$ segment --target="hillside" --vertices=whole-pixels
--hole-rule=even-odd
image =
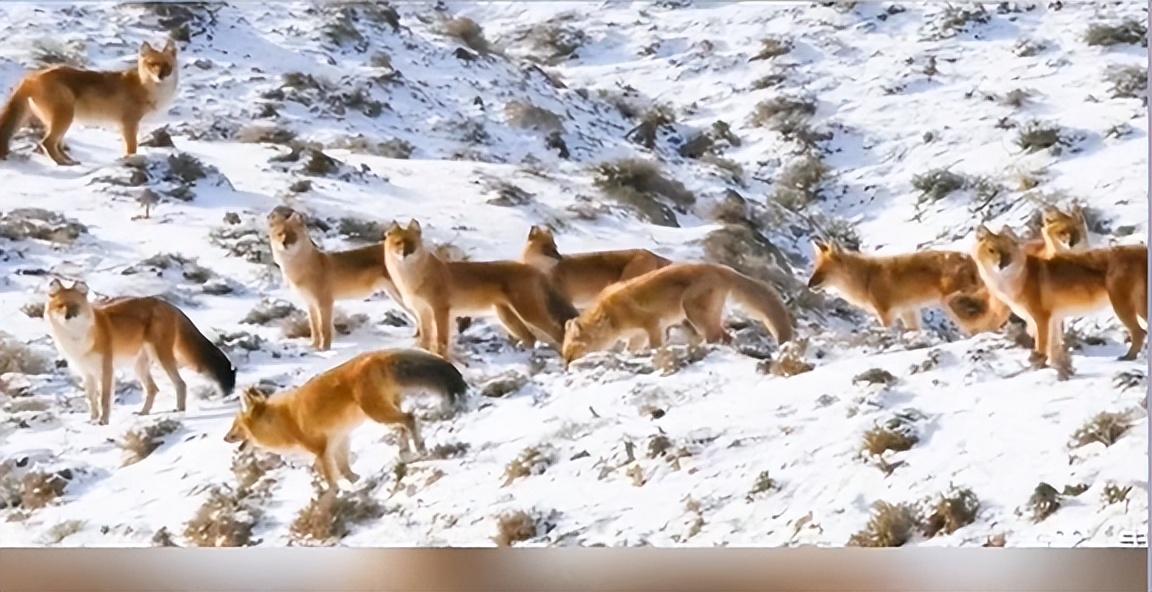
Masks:
[[[0,88],[12,88],[27,68],[64,61],[98,69],[130,67],[140,41],[180,38],[180,88],[172,107],[144,129],[161,129],[136,158],[123,160],[119,133],[76,125],[66,138],[81,166],[59,167],[33,149],[35,133],[19,134],[0,176],[0,506],[0,539],[8,545],[123,546],[222,544],[336,544],[353,546],[634,545],[843,546],[860,531],[881,531],[916,545],[1117,546],[1148,530],[1146,359],[1119,363],[1126,335],[1110,310],[1069,322],[1075,376],[1059,382],[1053,370],[1031,370],[1016,328],[965,338],[936,310],[922,332],[898,334],[833,296],[808,292],[812,237],[832,238],[869,252],[900,253],[928,247],[969,250],[976,225],[1034,227],[1040,205],[1086,205],[1094,245],[1146,243],[1148,155],[1144,3],[986,3],[983,10],[932,3],[607,2],[371,5],[0,5]],[[332,249],[375,241],[387,222],[416,218],[448,257],[518,259],[530,226],[552,225],[562,252],[647,247],[673,259],[718,261],[777,285],[797,317],[802,344],[784,349],[734,310],[734,347],[673,346],[647,355],[603,353],[564,369],[554,350],[513,348],[494,319],[476,318],[455,346],[474,391],[464,412],[421,424],[434,458],[399,464],[390,430],[367,424],[352,438],[353,466],[366,478],[331,506],[315,506],[309,460],[236,453],[223,439],[240,400],[215,396],[203,378],[185,372],[192,394],[188,413],[136,416],[142,393],[131,372],[121,372],[111,425],[91,426],[78,380],[60,363],[39,311],[51,275],[85,279],[98,296],[164,294],[225,349],[239,368],[238,387],[288,388],[364,350],[412,346],[412,326],[386,296],[338,303],[342,329],[329,353],[312,352],[297,301],[272,263],[263,226],[266,213],[280,204],[308,213],[316,242]],[[140,461],[126,464],[126,437],[158,443]],[[158,411],[175,405],[168,382],[156,371]]]

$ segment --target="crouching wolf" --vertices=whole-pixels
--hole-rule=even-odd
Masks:
[[[522,257],[522,262],[545,273],[557,288],[580,309],[592,303],[600,292],[610,285],[636,277],[670,264],[670,260],[644,249],[634,249],[567,254],[560,255],[552,231],[544,227],[532,226]]]
[[[115,367],[126,361],[135,363],[135,371],[146,395],[140,415],[150,413],[158,388],[150,374],[151,362],[158,362],[176,389],[176,409],[183,412],[186,407],[186,385],[179,372],[179,365],[209,374],[226,396],[234,389],[236,370],[229,358],[204,336],[178,308],[156,297],[118,298],[96,305],[89,302],[87,285],[80,281],[67,288],[57,279],[49,285],[49,296],[43,313],[57,349],[83,381],[93,420],[106,425],[110,416]]]
[[[385,249],[388,268],[405,302],[412,307],[419,318],[419,347],[449,358],[450,318],[456,314],[484,314],[493,311],[511,335],[527,346],[534,345],[539,335],[558,348],[564,339],[564,323],[578,314],[575,308],[550,282],[544,273],[526,264],[512,261],[443,261],[425,247],[419,222],[412,220],[406,228],[394,223],[385,234]]]
[[[649,348],[660,347],[663,343],[664,329],[685,319],[708,343],[728,342],[730,337],[723,327],[722,318],[725,305],[730,296],[759,318],[781,344],[792,339],[794,332],[793,321],[778,293],[770,286],[722,265],[703,263],[675,263],[630,280],[608,287],[593,305],[567,324],[562,354],[566,365],[594,351],[603,350],[623,338],[646,337]]]
[[[1134,360],[1146,340],[1148,312],[1148,253],[1145,245],[1129,245],[1054,254],[1047,259],[1028,255],[1015,232],[1005,226],[998,234],[982,225],[978,228],[972,254],[977,263],[980,275],[993,293],[1029,324],[1029,332],[1036,337],[1031,361],[1036,365],[1059,364],[1066,369],[1062,324],[1063,317],[1092,312],[1110,305],[1130,334],[1130,347],[1120,360]]]
[[[30,73],[23,78],[0,113],[0,160],[7,157],[11,138],[26,122],[29,110],[45,127],[46,131],[40,144],[45,153],[59,165],[79,164],[68,155],[61,141],[74,121],[119,125],[123,136],[125,155],[136,154],[139,125],[145,117],[164,108],[176,93],[178,76],[177,49],[170,39],[163,49],[158,51],[146,42],[141,45],[136,67],[130,70],[108,72],[85,70],[67,66],[56,66]]]
[[[408,311],[388,272],[382,243],[344,251],[329,252],[321,251],[310,238],[305,220],[301,214],[289,208],[281,206],[274,209],[267,216],[268,231],[273,257],[280,269],[285,282],[307,303],[311,341],[316,350],[329,350],[333,336],[333,308],[335,300],[368,297],[382,288],[403,310]]]
[[[383,350],[361,354],[313,378],[298,388],[270,398],[255,389],[248,389],[243,396],[243,406],[224,439],[227,443],[240,443],[242,449],[251,443],[278,452],[305,452],[316,456],[316,466],[333,492],[341,475],[353,483],[360,477],[351,470],[348,450],[350,433],[368,419],[385,424],[399,425],[403,433],[399,439],[401,460],[412,459],[409,441],[421,455],[426,451],[414,416],[400,408],[403,398],[413,392],[428,391],[442,396],[445,403],[456,406],[468,387],[459,371],[450,363],[435,355],[415,350]]]

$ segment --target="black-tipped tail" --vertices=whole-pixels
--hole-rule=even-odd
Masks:
[[[394,353],[390,360],[390,369],[397,384],[404,388],[421,387],[434,391],[444,397],[453,408],[458,408],[469,387],[460,371],[451,363],[440,357],[430,353],[418,350],[403,350]]]

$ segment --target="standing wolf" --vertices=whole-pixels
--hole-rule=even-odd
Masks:
[[[162,109],[170,102],[176,91],[178,78],[177,49],[170,39],[163,49],[158,51],[146,42],[141,45],[136,68],[124,71],[94,71],[65,66],[57,66],[33,72],[23,78],[0,113],[0,159],[7,158],[11,138],[26,121],[30,110],[47,130],[39,146],[59,165],[74,165],[79,163],[68,155],[62,144],[62,139],[74,121],[118,125],[122,133],[126,155],[135,155],[140,122],[145,117]]]

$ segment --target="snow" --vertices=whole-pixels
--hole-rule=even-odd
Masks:
[[[1146,242],[1147,114],[1139,99],[1112,99],[1103,75],[1112,65],[1147,66],[1144,47],[1089,47],[1081,37],[1089,23],[1146,17],[1139,2],[1076,3],[999,15],[989,3],[989,22],[940,40],[932,34],[946,5],[925,2],[888,16],[885,3],[860,3],[850,11],[808,3],[447,3],[443,15],[430,5],[398,4],[402,30],[362,21],[366,53],[326,41],[314,6],[244,3],[219,8],[214,26],[181,46],[180,88],[171,107],[142,129],[169,124],[177,150],[217,168],[230,183],[198,182],[192,202],[163,198],[146,220],[133,192],[99,180],[124,171],[119,133],[77,126],[66,136],[80,167],[58,168],[18,135],[11,159],[0,163],[0,213],[23,206],[59,211],[89,227],[75,244],[0,240],[0,308],[6,333],[55,356],[45,323],[18,310],[45,296],[48,278],[29,269],[84,278],[98,295],[174,294],[189,317],[210,336],[246,331],[267,340],[258,351],[230,350],[239,371],[237,391],[263,380],[290,387],[364,350],[412,346],[412,327],[387,325],[384,314],[401,310],[383,296],[336,305],[371,320],[320,353],[270,327],[239,322],[264,297],[298,303],[271,263],[250,262],[209,240],[230,212],[258,228],[271,208],[285,203],[323,219],[421,220],[427,241],[451,243],[472,259],[516,259],[531,224],[562,224],[557,236],[561,252],[642,247],[685,261],[704,257],[699,241],[719,226],[708,212],[728,188],[759,204],[771,200],[773,177],[798,154],[795,144],[747,121],[758,102],[779,95],[810,97],[818,106],[812,124],[835,135],[824,145],[831,178],[808,211],[853,224],[865,250],[896,254],[926,247],[968,250],[976,224],[1022,226],[1037,205],[1018,187],[1021,174],[1039,176],[1041,195],[1082,199],[1112,223],[1096,244]],[[1119,362],[1126,334],[1108,310],[1069,324],[1103,341],[1073,352],[1074,378],[1058,383],[1054,370],[1029,370],[1028,353],[1001,334],[961,338],[932,321],[923,334],[898,336],[877,328],[871,316],[798,312],[812,371],[787,378],[758,372],[758,360],[723,346],[672,375],[652,370],[647,357],[603,355],[564,372],[554,351],[512,349],[493,319],[478,320],[456,346],[471,385],[514,371],[528,378],[526,386],[500,399],[471,394],[467,409],[451,419],[421,422],[428,445],[466,444],[460,457],[411,463],[398,488],[392,483],[397,451],[389,429],[369,423],[352,436],[353,469],[383,481],[373,494],[387,510],[336,543],[351,546],[490,546],[500,513],[524,509],[546,518],[547,526],[526,545],[841,546],[866,525],[874,501],[917,503],[957,487],[971,488],[981,502],[975,522],[948,535],[912,538],[912,545],[977,546],[1000,534],[1009,546],[1117,546],[1125,534],[1147,532],[1147,426],[1143,385],[1121,389],[1113,380],[1121,373],[1145,373],[1146,360]],[[59,501],[39,510],[0,509],[0,542],[12,546],[53,544],[46,531],[70,519],[84,524],[63,546],[147,546],[160,527],[179,536],[214,484],[232,483],[232,448],[223,441],[240,401],[205,395],[207,382],[189,371],[190,409],[179,415],[163,373],[154,417],[136,416],[142,396],[132,374],[123,372],[110,426],[91,426],[77,379],[62,368],[42,376],[7,375],[4,380],[51,404],[46,412],[13,411],[17,395],[0,394],[0,459],[18,459],[45,470],[71,468],[76,475]],[[124,68],[141,40],[162,38],[137,7],[1,5],[0,87],[15,85],[37,40],[82,41],[91,67]],[[672,228],[647,224],[619,207],[590,219],[568,209],[584,195],[606,205],[588,167],[625,155],[657,159],[700,200]],[[713,166],[679,156],[665,131],[653,152],[624,139],[632,123],[596,93],[625,87],[677,108],[676,136],[725,120],[744,141],[723,155],[744,167],[746,185],[733,185]],[[410,160],[325,148],[355,175],[312,178],[312,190],[295,195],[286,188],[302,176],[268,160],[287,148],[230,140],[238,127],[274,124],[321,145],[359,133],[374,141],[401,138],[415,148]],[[401,78],[366,86],[384,108],[378,116],[277,100],[278,118],[261,118],[259,106],[286,72],[305,72],[345,90],[388,72],[370,61],[385,52]],[[292,520],[313,495],[308,458],[268,473],[276,481],[253,534],[264,545],[290,545]],[[588,38],[572,59],[546,66],[567,88],[553,86],[523,58],[533,50],[517,33],[548,19],[582,30]],[[911,178],[938,167],[990,179],[1007,187],[990,208],[980,210],[970,189],[921,206]],[[864,432],[909,408],[919,412],[918,442],[908,451],[887,453],[888,473],[860,451]],[[170,251],[194,259],[237,288],[232,294],[209,295],[177,272],[123,275],[125,267]],[[561,160],[538,133],[509,123],[502,105],[516,99],[560,114],[572,159]],[[997,121],[1055,123],[1077,139],[1060,154],[1023,152]],[[437,32],[444,14],[473,18],[502,53],[465,63],[452,55],[459,43]],[[145,460],[123,467],[122,435],[161,417],[176,418],[183,426]],[[1071,446],[1071,435],[1103,411],[1132,413],[1133,425],[1114,445]],[[806,281],[810,229],[783,222],[760,230],[797,263],[793,275]],[[1090,486],[1045,520],[1033,523],[1027,501],[1038,483]],[[554,460],[543,472],[505,484],[505,465],[533,446]],[[491,206],[493,179],[517,185],[535,197],[528,206]],[[747,61],[767,34],[794,40],[792,52],[770,60]],[[898,377],[890,387],[854,383],[853,377],[878,367]],[[1133,486],[1126,502],[1105,505],[1100,496],[1106,485]],[[994,99],[1018,87],[1033,93],[1020,110]],[[1013,53],[1020,39],[1043,40],[1047,49],[1026,58]],[[335,232],[312,232],[324,249],[350,245]],[[779,87],[753,90],[751,82],[776,71],[785,75]],[[173,148],[141,148],[150,162],[163,163]],[[767,492],[749,494],[765,470],[777,485]],[[649,446],[660,435],[672,444],[668,454],[651,456]],[[1107,136],[1120,123],[1132,127],[1128,136]],[[479,127],[486,133],[479,144],[463,138]],[[929,56],[936,56],[936,75],[924,74]],[[913,373],[930,356],[939,363]]]

